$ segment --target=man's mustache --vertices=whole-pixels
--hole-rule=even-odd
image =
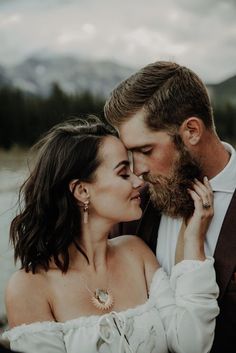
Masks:
[[[145,173],[144,175],[143,173],[143,179],[144,181],[149,183],[151,184],[155,184],[159,182],[160,182],[161,176],[162,175],[156,175],[154,176],[149,173]]]

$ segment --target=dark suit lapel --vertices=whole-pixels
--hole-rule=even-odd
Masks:
[[[223,222],[214,254],[217,282],[220,288],[220,295],[219,300],[221,299],[232,276],[235,271],[236,265],[236,191],[235,191]]]

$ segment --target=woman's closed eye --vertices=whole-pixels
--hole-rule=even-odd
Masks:
[[[128,179],[130,176],[130,169],[127,167],[123,167],[125,168],[122,168],[121,172],[120,170],[119,176],[123,178],[124,179]]]
[[[122,173],[118,175],[124,179],[128,179],[130,176],[130,174],[126,173]]]

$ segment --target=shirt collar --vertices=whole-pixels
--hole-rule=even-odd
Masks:
[[[213,190],[214,191],[230,193],[233,193],[236,187],[236,154],[235,150],[230,144],[223,142],[222,143],[227,151],[229,152],[231,156],[229,161],[223,170],[210,180],[211,186]]]

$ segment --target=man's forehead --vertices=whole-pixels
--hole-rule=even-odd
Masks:
[[[152,144],[152,143],[148,137],[144,138],[144,135],[142,139],[138,134],[137,136],[137,134],[133,136],[128,136],[127,134],[123,134],[119,136],[122,142],[123,142],[127,150],[132,152],[132,151],[140,149],[148,146]]]
[[[143,113],[140,111],[136,113],[126,121],[121,124],[118,128],[118,133],[120,138],[125,145],[127,149],[139,148],[148,143],[149,143],[148,139],[149,139],[151,132],[146,125],[144,121],[144,117]]]

